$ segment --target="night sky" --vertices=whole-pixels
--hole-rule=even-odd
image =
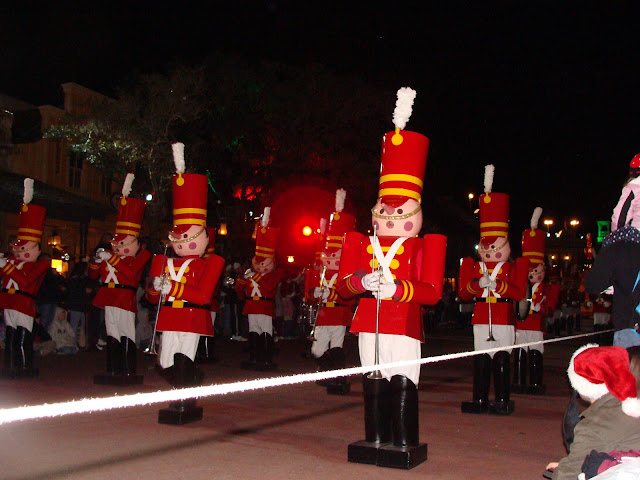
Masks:
[[[518,238],[537,205],[558,221],[575,217],[582,219],[584,231],[595,231],[595,219],[609,219],[627,172],[629,161],[640,149],[639,12],[610,6],[613,2],[460,2],[314,2],[264,1],[209,2],[207,8],[162,6],[159,2],[102,2],[110,5],[95,6],[88,2],[59,2],[1,7],[0,92],[36,104],[62,104],[61,83],[74,82],[109,95],[121,79],[135,72],[163,71],[170,61],[195,61],[217,50],[296,64],[320,62],[339,73],[357,74],[394,97],[398,87],[409,85],[418,91],[413,114],[407,128],[426,134],[431,140],[425,187],[465,205],[468,192],[481,193],[485,163],[496,165],[494,190],[512,195],[512,234]]]

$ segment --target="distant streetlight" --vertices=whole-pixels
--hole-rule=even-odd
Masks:
[[[287,259],[288,263],[293,263],[294,261],[294,256],[288,256]]]
[[[549,231],[551,226],[555,223],[554,222],[553,219],[545,219],[543,222],[543,224],[547,227],[547,231]]]
[[[218,233],[223,236],[227,235],[228,231],[227,230],[227,224],[223,222],[223,223],[220,224],[220,229],[219,227]]]
[[[472,209],[472,201],[474,197],[474,194],[472,193],[470,193],[468,194],[469,208]]]
[[[576,227],[580,224],[579,220],[575,219],[573,219],[570,221],[570,225],[574,227]]]
[[[153,200],[153,195],[152,193],[148,193],[145,198],[146,201],[149,202]]]

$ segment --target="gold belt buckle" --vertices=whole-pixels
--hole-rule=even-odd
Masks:
[[[109,282],[108,283],[108,288],[115,288],[115,282],[111,281]]]
[[[9,288],[8,291],[9,294],[15,294],[16,291],[15,288]]]
[[[174,300],[172,303],[172,308],[184,308],[184,301],[180,300]]]
[[[335,307],[335,302],[326,302],[325,305],[327,307]]]
[[[496,303],[496,297],[493,297],[490,296],[486,297],[486,303]]]
[[[256,301],[260,300],[262,298],[259,296],[253,296],[253,300]]]

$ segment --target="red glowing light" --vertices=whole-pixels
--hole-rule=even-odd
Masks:
[[[302,234],[307,237],[311,235],[312,233],[312,229],[310,226],[306,225],[307,226],[304,226],[302,230]]]

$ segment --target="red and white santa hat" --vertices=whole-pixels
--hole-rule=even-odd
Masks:
[[[630,370],[628,353],[626,349],[616,346],[601,347],[596,344],[588,344],[576,350],[569,364],[568,375],[572,387],[582,396],[593,400],[597,400],[609,392],[622,402],[622,409],[625,414],[633,417],[640,418],[640,401],[637,397],[637,390],[636,379]]]

